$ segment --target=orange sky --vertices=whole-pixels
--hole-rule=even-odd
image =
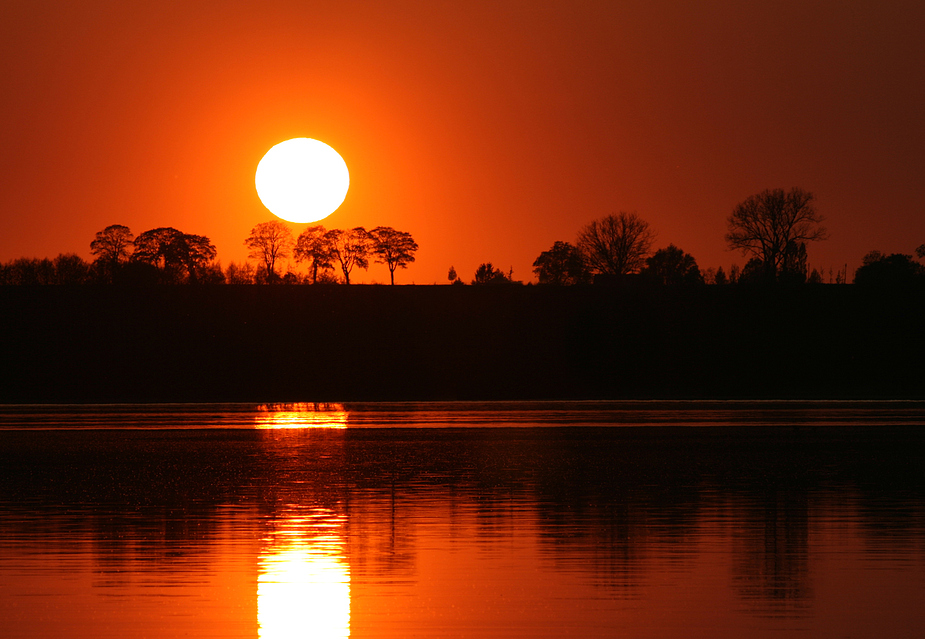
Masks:
[[[343,207],[322,223],[329,228],[386,225],[411,232],[420,245],[417,263],[396,274],[398,283],[444,283],[450,264],[468,281],[479,263],[489,260],[521,280],[532,281],[532,261],[557,240],[573,241],[581,225],[610,213],[634,210],[658,232],[656,248],[673,243],[693,254],[702,268],[746,261],[724,247],[725,220],[737,202],[765,188],[800,186],[815,193],[832,238],[809,249],[810,266],[854,269],[869,249],[910,253],[925,240],[925,7],[919,0],[712,1],[616,0],[545,2],[536,0],[248,1],[5,0],[0,6],[0,261],[76,252],[88,259],[93,234],[110,224],[126,224],[136,233],[163,225],[212,238],[223,264],[246,258],[243,242],[254,224],[273,218],[256,197],[252,175],[265,150],[281,140],[302,136],[322,139],[340,152],[351,169],[351,188]],[[375,266],[351,280],[388,282],[387,269]]]

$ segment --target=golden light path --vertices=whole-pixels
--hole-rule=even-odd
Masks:
[[[256,429],[287,429],[322,428],[343,429],[347,427],[347,414],[342,404],[330,403],[294,403],[290,404],[271,404],[259,406],[255,424]]]
[[[296,513],[284,519],[279,528],[271,534],[266,548],[260,555],[257,594],[258,631],[260,639],[280,639],[312,637],[320,639],[342,639],[350,636],[350,569],[345,556],[343,528],[346,519],[325,508],[314,508],[302,513]]]

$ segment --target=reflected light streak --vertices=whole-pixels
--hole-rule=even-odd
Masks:
[[[263,639],[286,639],[296,637],[316,637],[322,639],[342,639],[350,636],[350,570],[343,549],[344,542],[340,529],[345,521],[326,509],[316,509],[310,516],[285,520],[283,529],[272,534],[269,547],[260,555],[257,595],[259,637]]]
[[[293,403],[289,404],[266,404],[258,406],[258,414],[255,419],[255,429],[287,429],[320,428],[343,429],[347,428],[347,414],[342,404],[330,403]]]

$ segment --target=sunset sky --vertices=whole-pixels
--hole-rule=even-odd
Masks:
[[[287,1],[5,0],[0,4],[0,261],[75,252],[88,259],[94,233],[116,222],[139,232],[164,225],[212,238],[223,264],[246,259],[244,241],[253,225],[272,218],[253,188],[256,165],[270,146],[292,137],[316,137],[338,150],[351,170],[351,188],[342,207],[322,223],[328,228],[387,225],[411,233],[420,245],[417,262],[396,275],[397,283],[445,283],[451,264],[467,282],[480,262],[490,261],[522,281],[532,281],[532,261],[557,240],[573,241],[582,225],[613,212],[635,211],[657,231],[656,249],[674,243],[695,256],[701,268],[745,264],[742,255],[725,250],[726,218],[738,202],[766,188],[797,186],[814,192],[831,238],[809,248],[810,267],[854,270],[868,250],[910,253],[925,240],[925,8],[921,0],[713,1],[647,0]],[[380,264],[351,278],[361,282],[388,282],[388,271]]]

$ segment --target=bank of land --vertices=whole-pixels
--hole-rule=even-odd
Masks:
[[[660,288],[501,286],[324,286],[0,287],[0,402],[325,401],[466,399],[749,398],[916,398],[925,396],[925,296],[922,291],[865,290],[852,285],[786,288],[710,287]]]

